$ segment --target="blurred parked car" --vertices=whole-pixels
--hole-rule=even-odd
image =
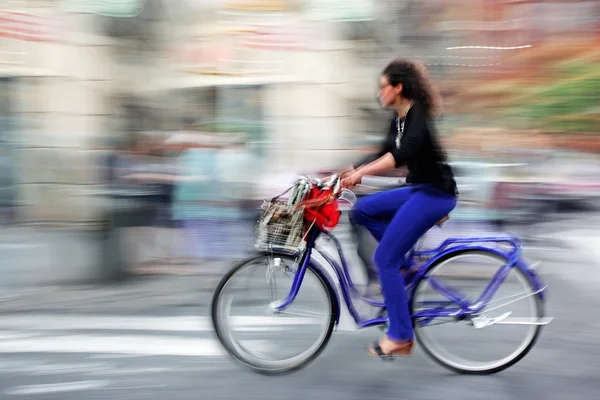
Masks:
[[[540,180],[539,191],[557,206],[569,209],[576,209],[582,207],[584,203],[600,201],[600,157],[573,151],[555,151],[545,161],[538,166],[539,171],[546,176]]]

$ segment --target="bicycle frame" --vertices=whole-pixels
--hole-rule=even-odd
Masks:
[[[420,251],[414,248],[408,253],[407,260],[410,267],[415,266],[415,258],[424,257],[430,258],[418,268],[417,275],[407,287],[408,297],[410,302],[414,294],[416,283],[423,279],[427,279],[435,290],[447,298],[447,302],[438,301],[434,302],[438,307],[417,312],[410,317],[429,320],[441,317],[445,318],[449,317],[462,318],[478,314],[484,309],[512,268],[517,267],[528,277],[535,290],[535,294],[543,300],[545,288],[538,279],[536,273],[521,262],[521,249],[519,240],[511,236],[504,237],[491,237],[451,238],[447,239],[435,249]],[[429,267],[439,259],[450,253],[465,249],[484,250],[506,258],[508,261],[498,270],[480,296],[475,302],[471,304],[465,301],[465,296],[453,289],[446,287],[432,277],[424,277]],[[306,248],[301,260],[301,266],[296,271],[290,292],[285,300],[276,307],[275,311],[281,312],[294,301],[300,289],[304,275],[314,251],[321,255],[336,273],[344,301],[350,314],[360,329],[387,323],[387,317],[382,317],[366,320],[362,320],[355,308],[351,293],[373,307],[384,307],[384,304],[362,296],[352,281],[344,254],[338,239],[331,232],[312,229],[308,234]],[[342,265],[315,244],[320,234],[324,234],[333,241]],[[512,245],[512,251],[505,253],[492,247],[479,245],[476,243],[506,243]],[[451,304],[457,307],[440,309],[440,304],[445,307]],[[330,279],[330,283],[335,290],[328,273],[324,272],[324,276]],[[340,307],[339,296],[336,301]]]

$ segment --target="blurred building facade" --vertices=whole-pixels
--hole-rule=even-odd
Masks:
[[[459,129],[465,125],[492,128],[503,123],[485,113],[519,105],[524,99],[521,88],[554,75],[535,66],[566,48],[559,43],[587,38],[576,57],[597,58],[598,8],[596,2],[473,0],[468,2],[442,0],[381,2],[363,0],[341,1],[207,1],[124,0],[119,2],[100,0],[5,0],[0,7],[3,25],[0,49],[1,116],[5,154],[15,165],[13,189],[21,220],[90,222],[97,219],[98,198],[94,190],[102,175],[97,153],[132,132],[173,132],[192,120],[196,130],[216,132],[225,136],[243,131],[248,137],[248,148],[258,162],[253,178],[266,182],[286,172],[292,173],[336,166],[352,159],[357,147],[370,147],[386,124],[375,100],[378,72],[394,55],[422,59],[441,84],[450,116],[441,123],[443,133]],[[523,127],[537,127],[536,108],[527,115],[512,116]],[[578,113],[590,113],[593,132],[597,115],[583,107]]]
[[[35,1],[16,1],[2,4],[5,23],[14,34],[2,34],[2,78],[5,121],[11,120],[8,138],[17,167],[19,215],[25,221],[94,221],[97,196],[93,189],[101,177],[96,153],[106,147],[105,139],[124,135],[129,131],[152,131],[167,132],[180,129],[184,120],[194,119],[199,129],[223,131],[243,129],[250,132],[250,147],[263,159],[266,172],[282,169],[296,170],[316,165],[335,165],[346,138],[356,125],[342,91],[352,87],[352,61],[328,15],[331,10],[311,8],[312,16],[298,11],[291,2],[234,3],[190,2],[187,6],[161,1],[136,2],[72,1],[53,2]]]

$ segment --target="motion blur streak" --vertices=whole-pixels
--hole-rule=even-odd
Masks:
[[[114,398],[165,398],[248,399],[305,398],[358,399],[397,396],[414,399],[533,399],[592,398],[599,388],[594,369],[598,358],[600,255],[600,2],[588,0],[395,0],[1,0],[0,5],[0,306],[0,398],[59,393],[63,399]],[[286,190],[298,175],[322,176],[372,153],[384,136],[390,115],[380,108],[376,97],[381,69],[396,56],[422,61],[444,98],[444,115],[436,122],[456,176],[461,198],[448,223],[425,236],[425,244],[433,247],[446,237],[512,232],[524,241],[526,258],[538,264],[549,288],[547,314],[556,318],[527,360],[493,378],[445,379],[418,350],[412,358],[389,366],[367,358],[365,346],[381,333],[374,330],[348,335],[356,329],[343,314],[336,340],[318,360],[303,372],[271,381],[248,373],[225,356],[212,334],[208,308],[213,289],[232,264],[253,250],[255,226],[262,201]],[[255,320],[243,319],[237,328],[248,333],[248,346],[272,349],[265,335],[276,328],[266,311]],[[404,169],[365,179],[357,196],[404,183]],[[356,245],[345,211],[336,233],[352,256]],[[282,330],[292,332],[307,321],[285,320]],[[363,268],[352,258],[357,282],[364,278]]]

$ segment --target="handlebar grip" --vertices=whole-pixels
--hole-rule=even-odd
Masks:
[[[338,175],[337,174],[333,174],[328,182],[323,183],[323,186],[327,188],[330,188],[334,186],[340,180]]]

